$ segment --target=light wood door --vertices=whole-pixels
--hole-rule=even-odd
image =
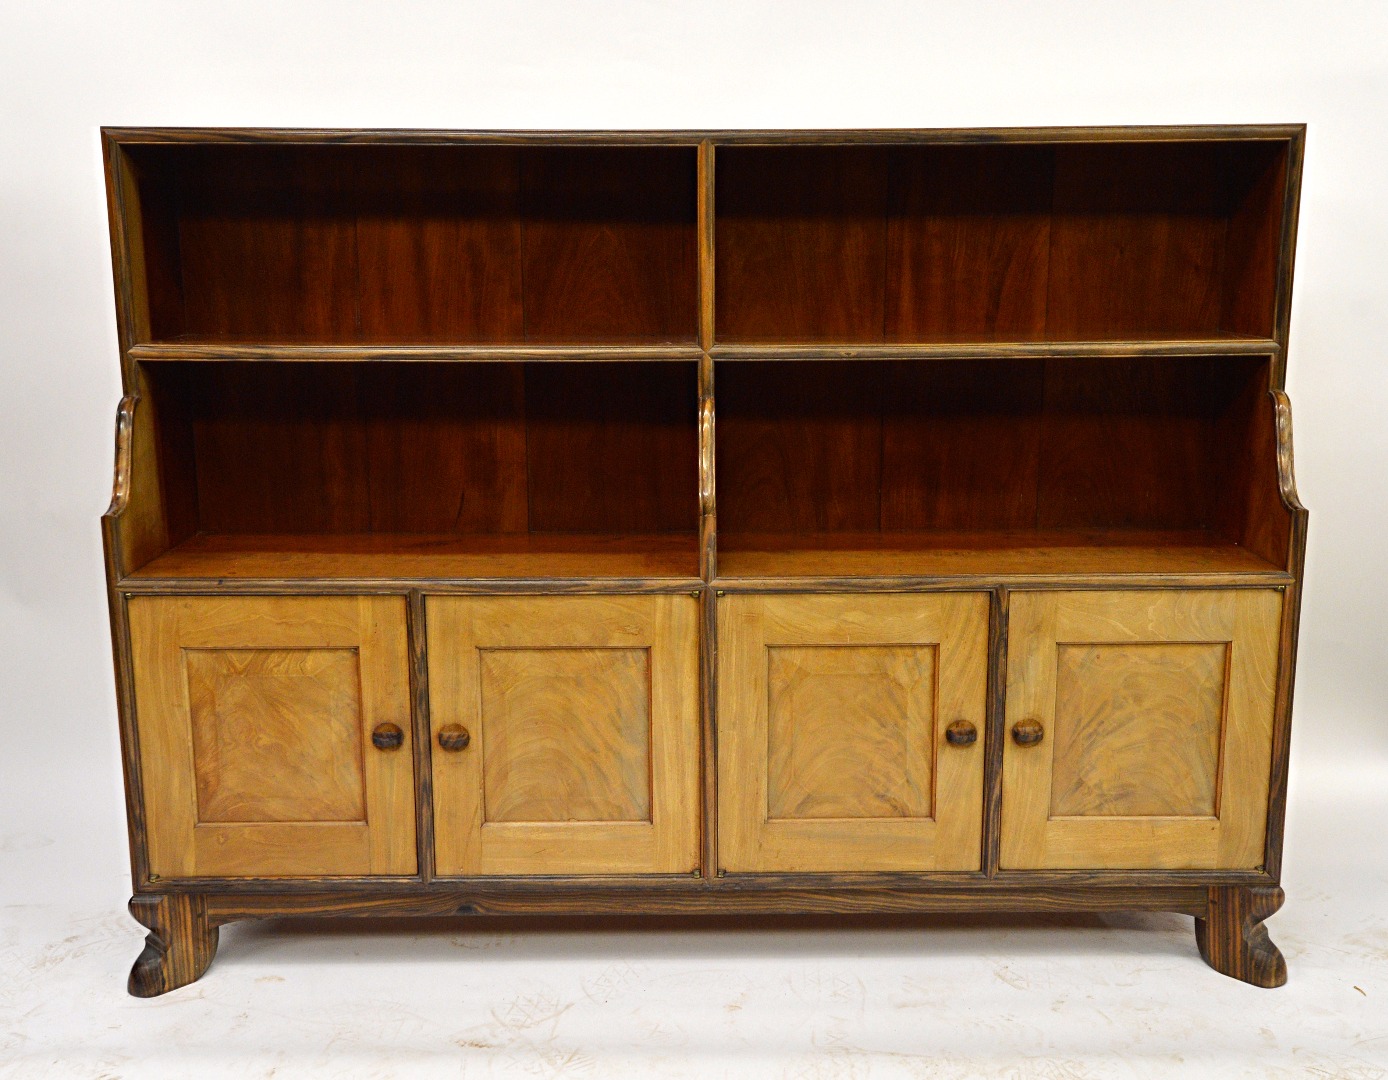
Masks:
[[[718,766],[720,865],[729,871],[877,871],[976,870],[980,868],[987,659],[988,599],[978,592],[922,595],[728,596],[718,606]],[[955,723],[957,744],[947,741],[947,728]]]
[[[1013,593],[1010,600],[1001,862],[1003,868],[1251,869],[1263,864],[1282,593],[1276,590],[1156,591]],[[1011,732],[1020,723],[1034,741],[1022,746]]]
[[[681,596],[479,598],[430,596],[426,602],[437,872],[444,875],[534,874],[688,873],[698,866],[699,809],[699,604],[692,597]]]
[[[405,599],[379,596],[330,598],[206,597],[133,597],[129,604],[139,749],[151,873],[168,878],[192,876],[267,877],[337,875],[410,875],[417,870]],[[398,728],[399,746],[388,746]]]

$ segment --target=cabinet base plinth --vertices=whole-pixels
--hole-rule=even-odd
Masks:
[[[1283,889],[1275,886],[1213,887],[1209,891],[1209,911],[1206,918],[1196,920],[1195,933],[1201,955],[1212,968],[1231,977],[1261,988],[1279,988],[1287,982],[1287,969],[1284,957],[1269,937],[1264,921],[1279,910],[1285,899]]]
[[[470,887],[421,886],[414,889],[357,889],[334,891],[263,891],[256,889],[135,896],[130,902],[131,915],[151,932],[129,976],[128,991],[137,997],[154,997],[196,981],[209,967],[218,947],[218,926],[235,921],[286,916],[496,916],[543,915],[579,916],[632,915],[880,916],[960,912],[1171,911],[1193,915],[1200,956],[1215,970],[1255,986],[1272,989],[1287,982],[1286,962],[1262,924],[1281,907],[1285,896],[1280,886],[1259,884],[1138,886],[1058,885],[1046,888],[1013,888],[996,885],[948,888],[854,887],[758,887],[753,883],[732,883],[714,887],[702,881],[671,882],[662,887],[585,886],[575,883],[479,883]]]

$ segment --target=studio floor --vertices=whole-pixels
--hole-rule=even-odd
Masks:
[[[1278,991],[1257,990],[1214,973],[1197,957],[1190,918],[1176,915],[962,916],[880,921],[674,921],[289,920],[225,927],[217,960],[202,981],[156,1000],[133,1000],[123,987],[143,933],[123,911],[128,888],[123,835],[110,810],[117,792],[106,772],[72,776],[66,791],[33,768],[0,787],[0,1075],[7,1078],[434,1077],[1042,1077],[1388,1077],[1388,882],[1381,831],[1388,805],[1382,769],[1363,764],[1355,771],[1307,766],[1294,771],[1284,882],[1289,902],[1267,925],[1289,961],[1290,983]]]

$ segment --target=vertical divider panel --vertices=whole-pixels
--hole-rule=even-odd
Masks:
[[[699,420],[698,425],[699,457],[700,573],[706,582],[717,576],[716,475],[716,410],[714,390],[714,362],[706,352],[699,362]]]
[[[714,272],[715,159],[713,143],[707,139],[700,142],[698,150],[697,214],[699,293],[699,344],[706,353],[712,348],[714,341],[714,307],[716,282]]]
[[[707,879],[716,875],[718,866],[717,742],[716,729],[717,642],[715,590],[710,585],[717,574],[717,560],[715,422],[716,418],[714,387],[715,364],[706,351],[699,362],[699,482],[700,504],[700,574],[706,584],[701,591],[701,617],[702,639],[700,644],[702,793],[703,831],[701,850],[701,873]]]
[[[707,584],[717,575],[716,522],[714,365],[710,353],[714,343],[716,279],[714,270],[715,202],[715,147],[710,139],[699,142],[697,161],[697,206],[699,301],[699,343],[703,351],[698,370],[699,433],[700,575]],[[700,874],[708,881],[716,876],[718,864],[716,693],[717,665],[716,608],[713,588],[705,587],[701,592],[700,682],[702,831],[700,850]]]

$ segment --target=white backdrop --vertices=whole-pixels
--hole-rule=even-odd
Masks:
[[[1304,793],[1377,782],[1370,771],[1388,769],[1388,502],[1382,477],[1388,453],[1388,4],[1329,0],[1115,3],[1111,0],[934,2],[714,0],[700,2],[520,0],[511,3],[287,0],[0,3],[0,365],[7,402],[0,437],[0,792],[8,799],[0,830],[0,869],[28,906],[83,897],[119,915],[124,840],[113,691],[97,517],[109,498],[118,367],[98,128],[101,124],[398,127],[891,127],[1303,121],[1309,124],[1291,332],[1290,372],[1300,492],[1312,515],[1295,716],[1292,818]],[[1289,872],[1310,850],[1349,842],[1334,831],[1300,841],[1294,829],[1286,857]],[[1349,856],[1382,868],[1381,841]],[[7,1026],[0,995],[0,1051]],[[11,921],[6,938],[27,936]]]

